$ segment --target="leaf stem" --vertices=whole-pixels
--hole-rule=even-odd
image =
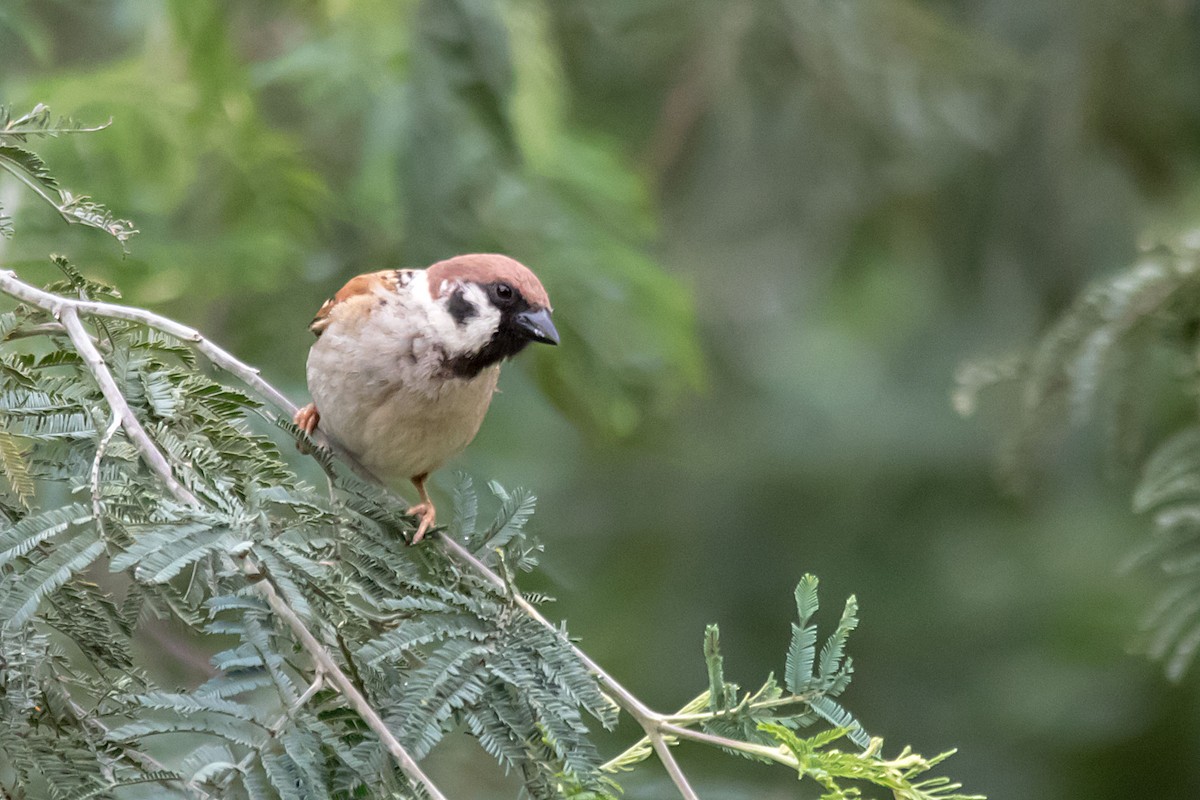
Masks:
[[[733,712],[739,712],[745,710],[766,710],[796,704],[808,704],[811,700],[810,696],[803,695],[791,695],[784,697],[756,702],[740,703],[737,706],[722,710],[690,713],[678,713],[665,715],[661,718],[665,722],[675,724],[683,724],[703,722],[728,716]]]
[[[680,739],[685,739],[756,756],[764,757],[792,767],[797,769],[798,763],[795,758],[781,748],[741,741],[669,723],[662,723],[660,727],[665,732]]]
[[[101,463],[108,446],[116,432],[121,426],[121,418],[115,412],[108,427],[102,436],[97,446],[91,469],[91,489],[93,516],[102,538],[104,534],[102,501],[100,494],[100,475]]]

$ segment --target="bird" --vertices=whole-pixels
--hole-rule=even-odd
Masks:
[[[436,508],[425,487],[429,475],[466,448],[478,432],[496,390],[501,364],[534,342],[557,345],[560,339],[551,317],[552,307],[542,283],[529,268],[504,254],[480,253],[450,257],[423,269],[391,269],[357,275],[321,306],[309,328],[317,337],[308,354],[305,377],[313,402],[295,412],[294,423],[311,437],[318,427],[383,482],[395,489],[411,480],[420,501],[406,510],[419,523],[410,543],[417,544],[436,523]]]

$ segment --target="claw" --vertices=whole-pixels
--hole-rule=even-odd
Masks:
[[[315,431],[319,422],[319,413],[314,403],[310,403],[305,406],[297,410],[294,416],[294,423],[308,435],[311,436]]]
[[[409,507],[407,515],[418,518],[419,522],[417,530],[409,544],[415,544],[421,541],[427,531],[434,526],[436,518],[436,510],[432,501],[427,494],[425,483],[429,473],[424,473],[411,479],[418,492],[420,500],[418,504]]]
[[[417,530],[412,539],[410,544],[417,544],[422,540],[427,531],[433,527],[436,521],[436,510],[431,502],[423,502],[408,508],[406,513],[410,516],[417,518],[419,521]]]

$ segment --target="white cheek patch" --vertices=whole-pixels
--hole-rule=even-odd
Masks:
[[[460,285],[464,301],[468,303],[475,309],[475,313],[469,316],[459,323],[442,307],[444,314],[439,314],[438,325],[446,353],[450,355],[468,354],[477,352],[489,343],[499,328],[501,317],[500,311],[491,303],[483,287],[473,283]],[[450,297],[454,290],[450,287],[443,287],[442,297]]]

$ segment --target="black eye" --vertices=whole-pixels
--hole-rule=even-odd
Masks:
[[[498,283],[493,285],[492,293],[494,298],[498,304],[510,304],[514,299],[515,295],[515,291],[512,286],[506,283]]]

